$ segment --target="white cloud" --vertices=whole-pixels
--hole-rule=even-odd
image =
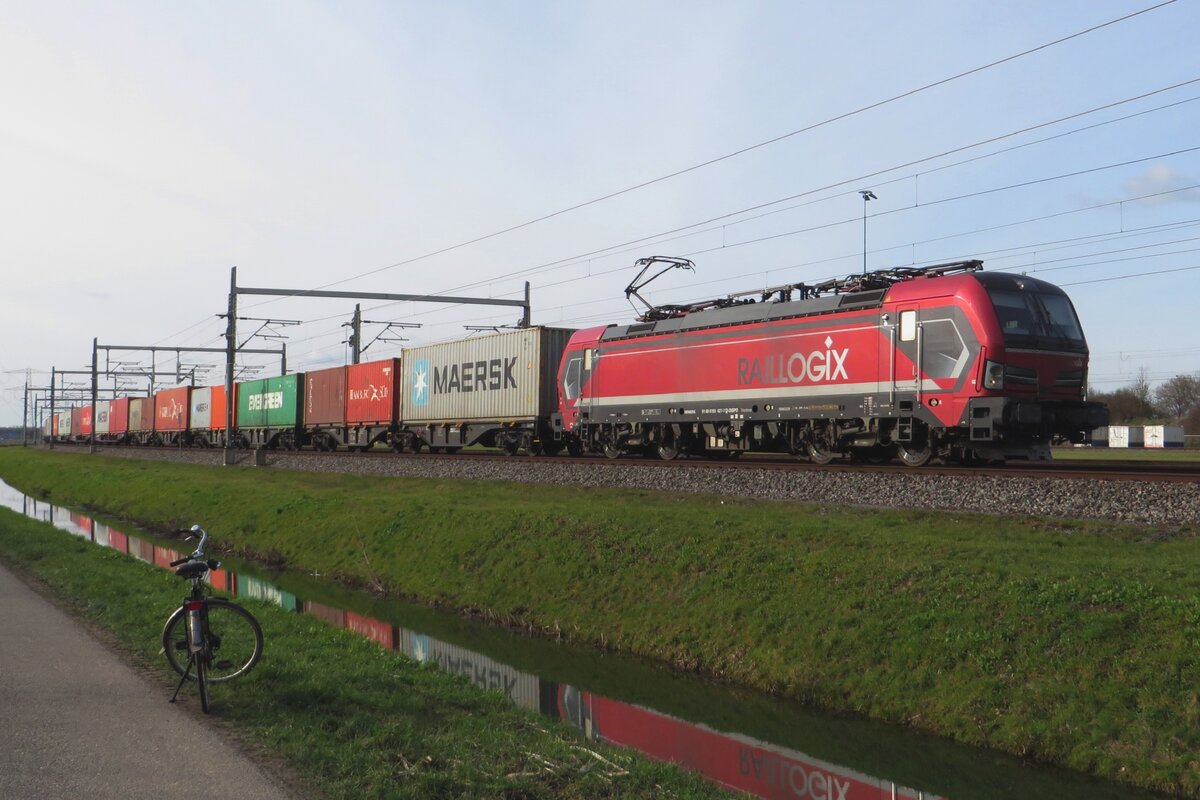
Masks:
[[[1159,195],[1155,197],[1147,198],[1144,202],[1150,205],[1164,205],[1200,202],[1200,189],[1189,188],[1184,191],[1176,191],[1197,185],[1200,181],[1189,178],[1165,163],[1156,163],[1143,173],[1127,179],[1124,187],[1129,196],[1138,197],[1148,195]],[[1171,194],[1161,194],[1167,192]]]

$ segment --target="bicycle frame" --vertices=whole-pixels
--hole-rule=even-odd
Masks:
[[[208,683],[219,683],[239,677],[252,670],[262,653],[263,639],[260,625],[250,612],[222,597],[211,596],[205,577],[210,571],[219,568],[219,562],[205,559],[206,532],[197,525],[190,532],[200,536],[200,546],[191,555],[172,561],[170,567],[177,567],[176,574],[189,581],[190,588],[180,605],[168,618],[163,630],[163,650],[169,663],[182,676],[172,699],[173,703],[184,683],[192,676],[199,687],[202,710],[208,712]],[[186,662],[180,657],[187,651]],[[214,620],[219,630],[213,631]]]

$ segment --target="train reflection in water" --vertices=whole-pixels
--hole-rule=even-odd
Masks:
[[[719,785],[765,798],[801,798],[808,800],[937,800],[937,795],[925,793],[814,758],[797,751],[687,721],[638,705],[627,703],[534,675],[454,644],[371,617],[299,597],[260,578],[218,568],[207,577],[214,588],[239,597],[263,600],[291,612],[307,614],[375,641],[383,647],[466,678],[481,689],[501,692],[514,704],[569,723],[587,739],[635,749],[655,759],[677,763],[696,771]],[[164,568],[183,551],[128,534],[82,514],[23,497],[15,503],[8,497],[8,506],[99,544]]]

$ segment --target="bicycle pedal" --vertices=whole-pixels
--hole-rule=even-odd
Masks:
[[[232,661],[227,660],[223,660],[215,663],[215,668],[224,670],[232,668],[233,664]]]

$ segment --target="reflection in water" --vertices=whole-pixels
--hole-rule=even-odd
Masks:
[[[760,797],[817,800],[936,800],[940,795],[902,787],[890,779],[866,773],[891,769],[960,798],[1056,797],[1061,798],[1136,798],[1150,795],[1059,770],[1029,769],[1008,758],[857,721],[817,716],[781,700],[730,688],[692,682],[637,662],[592,653],[586,669],[557,667],[573,675],[571,682],[546,676],[555,668],[536,666],[541,676],[463,646],[360,612],[373,601],[345,596],[346,608],[302,597],[240,567],[236,573],[226,568],[209,572],[211,586],[239,597],[261,600],[354,632],[413,659],[462,676],[482,689],[501,692],[514,704],[568,723],[588,739],[633,748],[654,758],[686,765],[718,784]],[[130,535],[84,515],[29,498],[0,481],[0,505],[163,568],[183,554],[172,544]],[[534,650],[548,643],[493,631],[506,639],[491,650],[520,665],[531,658],[519,648]],[[327,597],[338,590],[309,586],[296,592]],[[419,609],[431,628],[446,627],[446,620],[434,621],[437,613]],[[825,756],[819,759],[795,748],[796,740]],[[618,688],[611,673],[623,671],[627,688]],[[833,764],[829,757],[854,763],[854,767]],[[596,692],[623,692],[623,700]],[[292,576],[292,589],[306,581]],[[730,732],[741,729],[758,735]]]

